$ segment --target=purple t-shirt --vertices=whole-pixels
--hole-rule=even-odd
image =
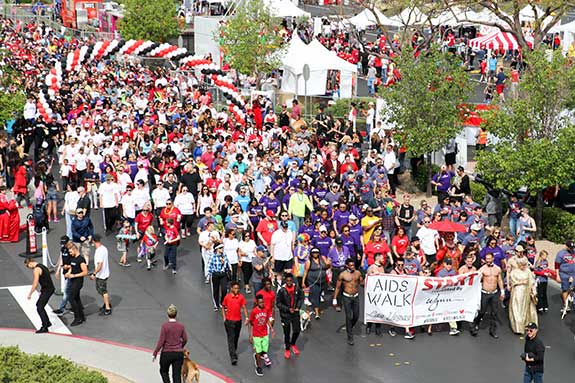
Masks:
[[[341,209],[336,209],[333,216],[333,221],[334,219],[338,231],[341,230],[341,227],[349,222],[349,218],[350,212],[346,210],[344,211],[339,210]]]
[[[453,268],[450,270],[449,271],[444,268],[441,268],[437,275],[437,276],[442,278],[445,277],[454,276],[458,273]]]
[[[433,176],[433,181],[438,183],[441,184],[437,186],[437,190],[441,192],[447,192],[449,189],[451,185],[451,179],[456,175],[452,172],[444,172],[446,173],[441,172]]]
[[[327,256],[331,247],[333,243],[332,239],[328,236],[327,235],[324,239],[320,236],[314,238],[313,242],[313,246],[319,249],[322,256]]]
[[[329,250],[327,257],[331,260],[332,264],[332,267],[336,268],[340,268],[344,266],[345,266],[345,260],[351,256],[347,247],[343,246],[339,249],[335,246]]]

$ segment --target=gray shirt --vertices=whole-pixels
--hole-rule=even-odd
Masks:
[[[265,277],[265,265],[262,270],[258,271],[256,270],[256,266],[263,266],[266,259],[265,258],[261,258],[257,256],[252,259],[252,263],[253,271],[250,282],[255,283],[261,283],[263,278]]]

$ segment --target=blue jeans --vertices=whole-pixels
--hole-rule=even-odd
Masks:
[[[64,310],[66,305],[67,304],[69,300],[69,295],[70,281],[71,280],[67,279],[66,280],[65,288],[63,292],[63,296],[62,301],[59,307],[59,310]],[[63,278],[63,276],[60,277]]]
[[[166,245],[165,248],[165,252],[164,257],[165,265],[171,264],[172,268],[172,270],[176,270],[176,266],[177,246],[175,245]]]
[[[71,241],[72,237],[72,228],[71,230],[72,221],[73,217],[66,211],[65,213],[66,229],[66,234],[70,239]]]
[[[369,78],[367,80],[367,84],[369,95],[371,96],[375,93],[375,89],[374,85],[375,83],[375,79]]]
[[[543,373],[541,372],[532,372],[526,367],[525,367],[523,383],[542,383],[543,381]]]
[[[517,218],[514,218],[510,217],[509,220],[509,227],[510,233],[514,238],[516,237],[517,225]]]

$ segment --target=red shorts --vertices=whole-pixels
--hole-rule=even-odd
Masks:
[[[501,85],[496,85],[496,91],[498,95],[499,93],[499,95],[503,93],[505,86],[504,84],[499,84]]]

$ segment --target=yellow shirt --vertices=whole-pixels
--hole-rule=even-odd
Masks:
[[[374,224],[375,222],[379,221],[379,218],[375,216],[368,217],[367,215],[361,219],[361,225],[364,230],[363,239],[365,244],[370,240],[376,226],[373,226],[371,229],[367,230],[364,228]]]

